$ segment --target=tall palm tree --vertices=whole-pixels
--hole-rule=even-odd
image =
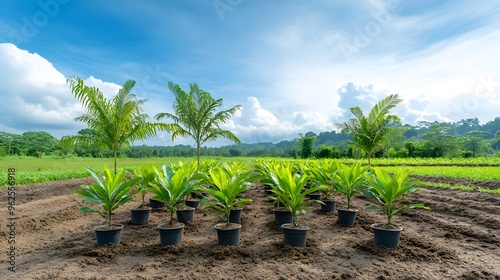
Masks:
[[[216,109],[222,106],[223,102],[222,98],[216,100],[212,98],[210,93],[200,89],[197,84],[190,84],[190,92],[188,93],[181,89],[179,85],[169,82],[168,86],[175,98],[173,105],[173,114],[169,113],[159,113],[154,118],[158,120],[165,118],[170,119],[174,122],[167,125],[169,130],[172,134],[172,141],[177,137],[190,137],[194,139],[197,149],[197,158],[198,166],[200,163],[200,148],[204,143],[216,140],[218,138],[225,138],[240,144],[240,140],[230,131],[221,129],[220,125],[224,123],[240,109],[242,105],[237,105],[229,109],[217,112]]]
[[[85,114],[74,119],[76,122],[85,122],[92,133],[84,133],[74,136],[63,136],[60,142],[64,145],[73,145],[77,143],[88,145],[98,145],[102,147],[106,147],[113,151],[114,159],[114,169],[115,175],[117,168],[117,151],[120,147],[129,145],[133,142],[139,140],[143,140],[156,135],[157,130],[166,130],[166,125],[159,123],[151,123],[147,121],[148,115],[144,113],[141,107],[146,100],[144,99],[137,99],[135,95],[130,93],[136,81],[130,80],[126,81],[122,87],[112,99],[107,99],[97,87],[87,87],[80,78],[72,77],[67,80],[73,94],[82,104],[85,110]]]
[[[397,127],[391,126],[391,123],[401,121],[396,115],[389,115],[389,111],[403,101],[398,94],[392,94],[381,100],[371,109],[367,118],[358,106],[350,108],[350,110],[354,116],[354,118],[350,118],[347,122],[336,124],[336,127],[340,129],[342,133],[350,134],[354,134],[354,145],[367,154],[368,162],[369,166],[372,155],[380,148],[383,143],[388,143],[392,137],[402,134],[407,128],[405,127]]]

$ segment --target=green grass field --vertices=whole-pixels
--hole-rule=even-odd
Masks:
[[[84,167],[88,166],[98,171],[103,169],[106,164],[110,169],[113,168],[114,162],[112,158],[81,158],[77,157],[67,158],[58,158],[46,157],[42,158],[24,157],[5,157],[0,159],[0,185],[7,186],[7,170],[14,167],[16,171],[16,181],[18,185],[76,178],[83,178],[89,176]],[[118,168],[137,168],[144,164],[152,164],[159,167],[165,164],[181,162],[194,162],[197,158],[143,158],[139,159],[125,158],[119,158],[117,162]],[[250,165],[254,163],[254,158],[224,158],[212,157],[210,158],[202,158],[202,161],[210,159],[221,162],[234,161],[242,161]]]
[[[76,157],[68,158],[57,158],[47,157],[43,158],[23,157],[5,157],[0,159],[0,185],[7,185],[7,170],[14,167],[16,171],[16,180],[18,185],[67,179],[87,177],[88,173],[84,168],[88,166],[96,170],[102,170],[106,164],[109,168],[113,168],[113,159],[109,158],[80,158]],[[397,166],[387,166],[379,167],[392,172],[397,172],[407,168],[410,174],[441,177],[460,178],[489,181],[500,181],[500,166],[432,166],[435,164],[451,163],[455,161],[440,159],[441,160],[430,159],[426,161],[419,159],[417,162],[426,166],[404,166],[404,162],[415,162],[396,159],[394,160],[382,160],[383,164],[393,164]],[[148,163],[158,166],[171,163],[184,162],[192,162],[196,160],[193,156],[192,158],[144,158],[140,159],[122,158],[118,158],[118,168],[138,168],[140,165]],[[248,157],[237,157],[233,158],[221,157],[204,157],[200,160],[213,160],[221,162],[236,161],[241,161],[247,164],[251,168],[255,162],[256,158]],[[472,163],[486,162],[493,163],[498,162],[500,159],[473,159]],[[347,160],[347,162],[355,162],[352,160]],[[260,160],[265,158],[258,158]]]

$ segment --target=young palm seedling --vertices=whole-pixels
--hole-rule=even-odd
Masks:
[[[351,204],[353,196],[359,193],[366,186],[365,174],[369,168],[363,168],[359,162],[349,166],[349,165],[338,163],[337,168],[337,172],[333,175],[334,185],[337,191],[343,194],[347,201],[346,209],[340,208],[337,209],[338,213],[338,223],[344,225],[353,226],[355,222],[355,218],[358,210],[352,209]]]
[[[144,224],[148,222],[150,211],[151,213],[151,207],[148,207],[145,201],[146,194],[150,192],[151,184],[155,181],[156,177],[154,166],[151,164],[146,164],[137,169],[129,169],[128,171],[136,177],[134,178],[140,178],[132,192],[133,195],[140,194],[141,202],[139,206],[135,209],[131,209],[131,224]]]
[[[224,223],[217,224],[215,227],[218,233],[219,245],[238,245],[239,241],[239,231],[242,225],[231,221],[231,210],[237,210],[241,211],[243,204],[251,202],[251,199],[242,197],[241,194],[253,186],[252,182],[257,176],[245,170],[238,163],[233,163],[215,167],[209,171],[205,178],[210,184],[205,190],[212,198],[204,198],[200,204],[210,203],[210,208],[217,210],[213,215],[219,217]],[[227,241],[225,237],[228,237]]]
[[[98,246],[101,246],[109,243],[118,244],[120,239],[120,235],[123,225],[113,225],[111,220],[113,212],[122,205],[133,200],[130,194],[131,187],[138,182],[140,178],[124,181],[125,173],[124,169],[120,170],[115,174],[105,167],[104,174],[102,179],[98,176],[96,172],[89,167],[85,167],[94,180],[94,184],[90,185],[82,185],[79,189],[72,192],[86,197],[79,204],[93,203],[98,205],[101,209],[94,208],[85,206],[80,208],[81,212],[97,213],[107,220],[107,225],[95,228]],[[110,229],[113,234],[108,233]]]
[[[158,225],[162,246],[171,245],[179,245],[182,239],[182,231],[185,225],[175,221],[173,216],[178,207],[182,202],[184,196],[192,192],[199,181],[193,178],[194,170],[190,165],[163,165],[161,171],[155,167],[156,179],[152,186],[151,192],[155,194],[154,199],[163,202],[170,216],[170,222]]]
[[[287,210],[292,214],[292,223],[287,223],[280,225],[284,231],[285,243],[294,246],[302,247],[305,246],[306,236],[309,227],[298,223],[297,218],[299,214],[307,214],[306,207],[312,203],[323,203],[318,200],[305,200],[306,196],[314,192],[320,191],[328,187],[322,185],[306,188],[306,185],[310,178],[305,174],[299,174],[294,170],[292,165],[275,166],[275,167],[271,174],[274,182],[273,191],[276,196],[276,199],[282,202]]]
[[[421,203],[412,204],[405,196],[422,190],[414,186],[419,183],[419,181],[408,177],[408,172],[403,172],[397,173],[392,176],[385,171],[376,168],[373,175],[368,175],[367,178],[369,185],[367,189],[363,191],[366,195],[376,201],[379,205],[367,207],[367,210],[381,210],[387,217],[386,223],[373,224],[371,227],[374,234],[376,243],[391,248],[397,248],[398,246],[400,233],[402,228],[391,223],[392,217],[402,211],[419,208],[431,210]]]

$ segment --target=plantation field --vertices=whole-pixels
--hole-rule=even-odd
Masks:
[[[113,158],[81,158],[77,157],[65,158],[53,158],[47,157],[43,158],[23,157],[5,157],[0,159],[0,185],[6,185],[8,168],[16,168],[17,180],[19,185],[77,178],[84,178],[89,175],[84,166],[88,166],[96,170],[102,170],[104,166],[113,167]],[[412,175],[454,178],[464,178],[470,180],[493,181],[500,182],[500,158],[475,158],[473,159],[374,159],[372,164],[392,172],[406,169]],[[143,164],[148,163],[160,166],[164,164],[182,162],[195,162],[194,158],[142,158],[138,159],[128,158],[118,158],[118,168],[137,168]],[[244,162],[249,167],[253,165],[256,159],[260,160],[268,158],[234,157],[203,157],[201,161],[214,160],[219,162],[236,161]],[[357,162],[359,160],[349,160],[343,159],[339,161],[347,163]],[[365,165],[367,160],[361,160]],[[308,160],[297,160],[303,162]],[[292,159],[288,161],[298,161]]]
[[[354,197],[353,204],[359,211],[354,227],[343,227],[336,224],[337,213],[321,213],[317,205],[311,207],[308,215],[299,217],[299,221],[310,227],[305,249],[284,245],[282,232],[274,223],[272,208],[261,185],[258,184],[243,195],[254,200],[244,208],[240,244],[236,247],[221,247],[217,245],[214,226],[218,219],[210,215],[210,209],[196,209],[194,223],[186,225],[181,246],[160,248],[157,225],[168,218],[164,211],[154,211],[147,225],[131,225],[129,211],[136,203],[127,204],[116,212],[114,220],[125,225],[120,245],[97,248],[92,227],[103,223],[102,218],[96,215],[81,213],[76,203],[82,198],[69,192],[91,182],[88,178],[30,185],[18,188],[16,196],[16,273],[8,272],[5,260],[1,263],[2,279],[500,279],[500,195],[486,193],[438,188],[430,188],[409,196],[414,202],[422,202],[431,207],[432,211],[416,210],[395,217],[393,222],[404,228],[399,249],[387,249],[374,244],[370,224],[384,220],[380,213],[364,209],[373,203],[362,196]],[[4,252],[9,248],[7,242],[9,232],[3,217],[0,229],[0,247]],[[345,205],[343,197],[335,196],[338,205]],[[2,200],[0,206],[6,210],[7,200]],[[500,188],[500,184],[489,183],[491,188]]]
[[[17,176],[17,184],[22,185],[27,184],[88,177],[89,175],[85,169],[86,165],[96,170],[102,170],[106,164],[110,169],[114,166],[114,162],[112,158],[83,158],[79,157],[61,158],[52,158],[48,157],[44,158],[24,157],[5,157],[0,159],[0,181],[3,186],[7,185],[7,168],[15,168]],[[196,160],[195,158],[118,158],[118,168],[137,168],[143,164],[152,164],[158,166],[165,164],[181,162],[192,162]],[[214,160],[222,162],[234,160],[251,163],[254,158],[207,158],[202,160]]]

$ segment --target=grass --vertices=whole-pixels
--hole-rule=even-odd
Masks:
[[[438,177],[455,178],[463,178],[471,180],[491,181],[500,182],[500,167],[490,166],[471,167],[459,166],[386,166],[382,168],[392,172],[399,172],[404,169],[408,170],[410,175],[417,175]]]
[[[465,192],[470,191],[477,191],[487,193],[496,194],[500,194],[500,189],[493,189],[478,187],[473,184],[464,185],[462,184],[452,184],[446,183],[426,182],[422,182],[420,185],[427,187],[440,188],[456,190],[460,190]]]
[[[114,164],[113,158],[82,158],[76,157],[62,158],[46,157],[42,158],[26,157],[5,157],[0,159],[0,186],[7,186],[7,170],[10,168],[15,168],[17,185],[21,185],[35,183],[78,178],[88,177],[89,175],[85,169],[86,165],[96,170],[103,170],[105,165],[112,168]],[[181,162],[192,162],[196,160],[195,158],[142,158],[138,159],[126,158],[118,158],[118,168],[137,168],[146,163],[155,165],[159,167],[165,164]],[[254,163],[254,158],[230,158],[206,157],[201,161],[211,159],[221,162],[234,161],[241,161],[245,163],[249,166]]]
[[[46,157],[42,158],[24,157],[5,157],[0,159],[0,185],[7,186],[7,168],[16,168],[16,180],[18,185],[67,179],[87,177],[89,175],[84,168],[88,166],[96,170],[102,170],[105,165],[113,166],[113,158],[86,158],[72,157],[66,158]],[[395,163],[395,166],[386,166],[380,167],[391,172],[397,172],[407,169],[411,175],[417,175],[452,178],[463,178],[471,180],[491,181],[500,182],[500,167],[496,166],[434,166],[435,159],[427,159],[425,166],[400,166],[408,160],[406,158],[399,160],[386,160],[382,163]],[[196,160],[194,157],[190,158],[185,158],[175,157],[173,158],[143,158],[139,159],[123,158],[118,158],[118,168],[138,168],[140,165],[148,163],[158,166],[169,163],[186,162],[192,162]],[[208,160],[214,160],[219,162],[238,161],[244,162],[250,168],[252,168],[256,160],[283,160],[276,158],[232,157],[202,157],[201,161]],[[448,159],[439,159],[438,163],[449,163],[453,161]],[[485,189],[481,190],[477,189],[479,191],[498,193],[500,191]],[[499,159],[489,159],[489,165],[500,161]],[[297,161],[302,162],[302,160],[285,159],[289,161]],[[424,162],[420,159],[413,162]],[[477,158],[473,162],[479,162]]]

